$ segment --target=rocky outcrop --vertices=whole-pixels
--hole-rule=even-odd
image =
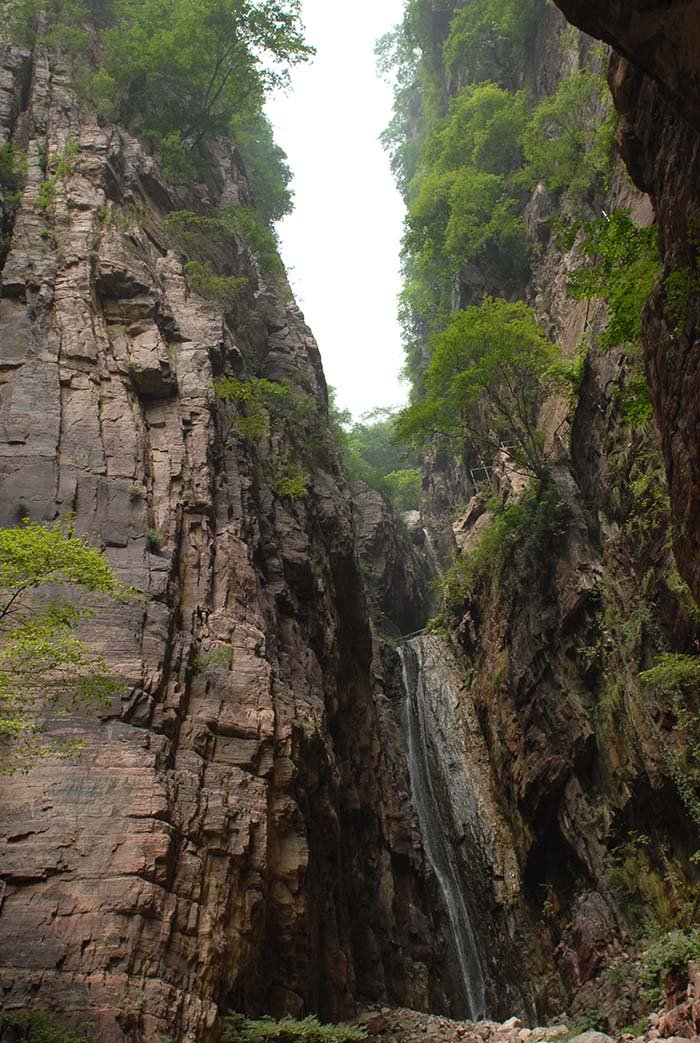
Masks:
[[[212,150],[209,186],[177,198],[138,139],[79,110],[61,63],[39,46],[34,54],[12,53],[3,73],[0,118],[28,159],[26,182],[2,276],[0,311],[0,523],[16,525],[20,513],[46,521],[73,514],[76,531],[95,535],[118,574],[139,596],[119,607],[102,601],[85,633],[124,680],[124,698],[102,714],[55,719],[55,733],[82,739],[84,752],[71,760],[53,760],[2,783],[0,961],[6,1006],[54,1005],[77,1023],[94,1023],[100,1040],[211,1039],[224,1010],[318,1012],[327,1019],[351,1015],[358,993],[426,1007],[439,974],[422,905],[422,858],[406,796],[405,770],[393,752],[399,739],[386,706],[356,549],[352,514],[338,451],[326,422],[326,392],[317,346],[286,286],[266,282],[242,238],[230,241],[218,275],[248,279],[243,301],[227,314],[187,286],[182,256],[164,229],[167,211],[250,200],[245,175],[226,143]],[[237,433],[237,406],[218,400],[212,385],[220,375],[287,381],[292,418],[270,415],[268,432],[254,442]],[[307,496],[279,492],[285,466],[306,474]],[[294,428],[295,402],[304,403],[304,424]],[[53,192],[39,189],[51,175]]]
[[[430,538],[421,524],[419,516],[409,527],[403,519],[397,519],[395,510],[377,490],[358,480],[354,484],[353,501],[357,524],[358,549],[364,569],[368,591],[378,625],[383,632],[393,635],[414,633],[424,626],[430,611],[429,584],[436,579],[435,565],[431,562],[427,542]]]
[[[609,79],[614,101],[621,117],[618,132],[619,149],[636,184],[652,198],[657,219],[665,280],[657,286],[647,306],[643,336],[650,387],[662,441],[674,523],[674,546],[680,572],[700,598],[700,524],[696,507],[700,493],[700,344],[698,336],[697,216],[700,205],[699,181],[700,145],[700,28],[696,3],[688,2],[652,2],[641,5],[635,0],[618,0],[614,3],[556,0],[569,19],[587,32],[606,40],[618,53],[611,61]]]

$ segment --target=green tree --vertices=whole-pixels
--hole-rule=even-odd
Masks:
[[[418,444],[428,442],[436,435],[444,436],[464,450],[494,455],[503,440],[513,445],[512,453],[518,466],[531,475],[542,476],[547,472],[547,452],[537,425],[540,406],[547,394],[569,392],[575,379],[574,366],[562,357],[559,347],[550,341],[538,327],[533,311],[524,303],[486,297],[482,305],[470,307],[455,313],[444,330],[431,339],[432,358],[424,376],[424,397],[404,410],[397,421],[400,436]]]
[[[453,73],[466,72],[471,82],[494,78],[507,87],[514,88],[518,70],[526,68],[525,53],[536,28],[538,17],[544,9],[544,0],[473,0],[457,12],[452,20],[443,53],[446,66]]]
[[[587,67],[563,79],[556,92],[542,101],[536,108],[522,136],[522,142],[525,159],[521,180],[529,188],[541,183],[550,191],[566,190],[575,197],[585,197],[596,185],[601,185],[610,168],[614,136],[615,116],[611,110],[605,118],[594,118],[596,100],[600,101],[602,87],[600,77]]]
[[[37,718],[46,708],[58,713],[100,704],[124,688],[122,681],[108,675],[105,660],[97,655],[76,636],[77,626],[91,614],[89,609],[58,598],[59,588],[68,586],[88,594],[107,594],[117,598],[126,596],[126,589],[119,584],[104,556],[65,526],[26,522],[16,528],[0,529],[0,737],[4,755],[3,773],[30,765],[39,755],[62,748],[43,739]],[[76,745],[70,745],[63,752],[72,752]]]
[[[285,67],[304,60],[313,52],[304,42],[299,17],[300,0],[114,0],[118,24],[104,32],[105,66],[121,95],[124,115],[155,129],[163,137],[174,134],[189,148],[206,138],[228,133],[237,117],[259,111],[261,98],[267,88],[285,82]]]
[[[378,409],[366,415],[344,432],[343,445],[346,466],[351,478],[358,479],[376,489],[400,510],[418,509],[420,497],[420,472],[417,459],[397,438],[397,413],[390,409]]]
[[[589,262],[574,269],[569,278],[569,293],[576,299],[604,298],[607,302],[609,317],[605,330],[601,334],[599,344],[606,349],[636,345],[641,339],[643,309],[661,271],[655,227],[641,228],[634,223],[628,210],[621,209],[583,225],[575,224],[569,234],[567,245],[577,239],[578,250]]]

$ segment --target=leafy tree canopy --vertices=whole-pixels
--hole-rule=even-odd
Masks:
[[[566,190],[575,197],[583,197],[604,178],[610,167],[616,116],[612,111],[598,119],[593,118],[594,104],[605,88],[602,79],[586,66],[574,74],[563,79],[555,93],[543,100],[535,109],[522,135],[525,162],[521,177],[523,183],[532,188],[540,182],[551,191]]]
[[[443,52],[446,66],[453,72],[465,72],[471,82],[494,78],[513,89],[517,70],[525,67],[524,53],[537,25],[537,19],[545,6],[543,0],[473,0],[455,14]]]
[[[570,245],[576,238],[579,251],[589,262],[572,271],[569,280],[569,293],[577,299],[605,298],[608,304],[609,322],[600,337],[600,345],[607,349],[637,344],[641,337],[642,317],[643,309],[661,269],[655,227],[641,228],[634,223],[628,210],[621,209],[583,225],[576,223],[572,227],[563,245]]]
[[[472,447],[493,455],[503,440],[512,446],[516,462],[531,475],[543,475],[546,470],[546,451],[537,428],[538,411],[544,398],[555,391],[566,391],[575,379],[572,366],[562,357],[560,349],[547,338],[537,325],[533,311],[525,304],[486,297],[481,306],[473,306],[454,313],[444,330],[431,339],[432,357],[424,376],[425,396],[404,410],[398,420],[398,434],[416,444],[427,442],[438,433],[463,448]]]
[[[155,124],[161,134],[177,133],[188,143],[228,132],[235,117],[259,108],[261,96],[268,87],[284,82],[286,67],[306,59],[312,51],[303,41],[297,0],[114,0],[118,24],[104,32],[106,70],[121,90],[126,113]]]
[[[36,717],[46,705],[64,711],[81,706],[92,706],[112,696],[123,687],[122,681],[107,675],[105,662],[75,636],[76,627],[90,614],[88,609],[63,601],[47,600],[61,585],[76,588],[86,593],[125,597],[129,593],[116,579],[105,557],[65,527],[27,522],[16,528],[0,530],[0,736],[6,756],[1,770],[5,772],[28,766],[45,751],[56,747],[42,743]],[[38,592],[43,593],[39,604],[34,596]]]

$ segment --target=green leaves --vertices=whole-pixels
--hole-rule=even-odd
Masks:
[[[325,1025],[320,1023],[316,1017],[310,1016],[300,1020],[289,1017],[278,1020],[267,1017],[255,1021],[238,1014],[230,1014],[225,1020],[223,1038],[226,1043],[352,1043],[366,1039],[367,1033],[363,1027],[347,1025]]]
[[[64,713],[103,704],[123,689],[123,681],[108,674],[106,661],[78,639],[74,630],[91,614],[89,608],[66,602],[46,602],[47,592],[60,585],[76,587],[89,594],[105,594],[122,599],[131,595],[116,579],[105,557],[65,527],[27,522],[14,529],[0,529],[0,739],[4,740],[5,757],[0,771],[4,773],[28,767],[47,752],[60,752],[60,747],[42,740],[37,719],[50,707]]]
[[[18,611],[18,599],[26,592],[43,584],[68,584],[77,585],[90,592],[105,592],[115,596],[124,595],[125,589],[117,580],[102,553],[92,547],[84,540],[72,534],[70,530],[57,525],[50,526],[28,521],[14,529],[0,529],[0,623]]]
[[[302,40],[298,0],[141,0],[115,0],[118,24],[105,32],[105,66],[120,91],[126,113],[158,129],[162,135],[179,133],[188,144],[229,132],[232,119],[243,112],[258,113],[264,91],[285,81],[286,67],[306,59],[313,52]]]
[[[269,415],[278,405],[290,397],[290,390],[286,385],[259,378],[243,381],[231,376],[219,378],[214,384],[214,391],[218,400],[236,404],[240,410],[231,422],[231,430],[240,436],[254,442],[265,435],[269,430]]]
[[[509,86],[517,74],[517,69],[524,65],[525,50],[533,35],[537,22],[537,18],[544,8],[544,0],[474,0],[457,12],[451,23],[443,54],[446,66],[453,73],[466,73],[472,81],[482,79],[495,79]]]
[[[569,276],[569,292],[576,299],[603,298],[607,300],[609,317],[605,330],[601,334],[599,344],[605,349],[635,345],[640,341],[643,309],[661,269],[654,227],[640,228],[632,221],[629,211],[622,209],[584,225],[572,225],[572,235],[582,232],[578,246],[579,252],[591,263],[578,267]]]
[[[482,305],[455,312],[444,330],[431,339],[432,358],[424,377],[425,398],[404,410],[397,425],[401,436],[419,444],[439,433],[463,448],[469,444],[493,455],[503,440],[514,444],[513,452],[519,465],[529,473],[540,476],[546,468],[546,451],[536,427],[539,407],[546,396],[555,392],[567,393],[575,381],[574,365],[564,359],[558,346],[549,341],[537,325],[533,311],[525,304],[486,297]]]
[[[540,182],[551,192],[565,190],[576,199],[582,197],[603,180],[610,168],[616,116],[611,110],[605,118],[593,118],[594,102],[600,91],[600,78],[589,68],[584,68],[564,78],[554,94],[546,98],[536,107],[522,137],[525,162],[520,178],[523,184],[533,188]]]
[[[400,510],[410,510],[419,508],[420,494],[420,469],[414,456],[397,440],[397,415],[391,410],[380,409],[368,414],[341,434],[345,463],[350,477],[362,481],[379,491]]]

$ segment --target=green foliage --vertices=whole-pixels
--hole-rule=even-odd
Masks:
[[[537,21],[545,6],[543,0],[474,0],[457,12],[451,22],[443,53],[444,63],[452,73],[467,73],[471,82],[493,79],[512,88],[516,86],[514,79],[525,66],[525,57],[536,28]]]
[[[255,210],[264,224],[272,225],[292,209],[292,194],[288,186],[292,179],[292,173],[286,161],[286,153],[274,142],[272,128],[264,113],[260,112],[253,120],[236,120],[233,126],[233,132],[237,146],[241,152],[251,185],[255,202]],[[275,238],[274,244],[275,250],[278,244]]]
[[[416,171],[421,144],[427,131],[435,120],[444,114],[444,101],[439,60],[434,48],[432,36],[433,12],[432,0],[406,0],[402,22],[392,32],[385,35],[377,45],[378,66],[382,74],[394,73],[394,114],[389,126],[382,136],[382,141],[391,156],[391,165],[400,189],[403,193]]]
[[[605,883],[624,911],[629,922],[636,924],[639,931],[652,924],[670,925],[674,918],[674,908],[672,892],[667,881],[657,868],[652,858],[653,851],[650,838],[645,834],[631,833],[624,841],[611,848],[606,854],[605,865]]]
[[[453,280],[466,261],[494,268],[502,281],[518,283],[526,273],[529,249],[512,179],[520,161],[519,139],[526,117],[524,96],[510,94],[494,83],[485,83],[468,88],[451,103],[448,115],[436,122],[422,147],[416,173],[406,188],[408,211],[403,248],[404,252],[405,305],[419,317],[430,317],[450,308]]]
[[[700,656],[680,653],[665,653],[657,657],[653,667],[640,673],[639,677],[643,683],[670,697],[673,711],[677,722],[676,729],[683,741],[682,745],[674,750],[661,746],[668,770],[687,813],[700,830],[700,717],[697,712],[700,692]]]
[[[527,193],[540,182],[561,196],[561,206],[604,186],[612,155],[613,115],[606,119],[596,50],[587,51],[586,66],[563,80],[553,94],[532,106],[528,59],[545,0],[472,0],[451,10],[449,29],[443,46],[436,39],[435,12],[428,0],[411,0],[401,26],[382,41],[379,51],[382,71],[393,69],[396,76],[394,118],[382,141],[392,154],[392,165],[407,205],[400,318],[407,357],[406,372],[415,381],[422,371],[428,337],[445,329],[457,300],[474,299],[479,286],[508,298],[524,295],[532,249],[522,217]],[[445,92],[445,66],[461,91],[448,102]]]
[[[189,184],[208,169],[200,145],[221,136],[231,136],[237,144],[249,174],[257,209],[264,224],[276,221],[291,209],[290,174],[283,151],[274,144],[271,127],[262,109],[266,91],[286,81],[288,67],[307,59],[313,50],[303,42],[299,0],[52,0],[47,10],[47,42],[70,58],[74,85],[83,101],[96,108],[105,119],[127,122],[152,141],[160,153],[165,174],[173,184]],[[38,10],[47,7],[39,0],[6,0],[0,4],[0,23],[6,37],[25,46],[33,41]],[[95,70],[90,56],[99,50],[98,38],[102,37],[102,64]]]
[[[653,667],[640,673],[640,678],[644,684],[656,687],[666,694],[674,694],[680,692],[689,687],[700,687],[700,656],[675,653],[667,653],[658,656]]]
[[[6,773],[28,766],[52,748],[42,741],[37,722],[38,712],[47,704],[57,711],[65,712],[102,703],[121,690],[123,682],[107,675],[105,662],[75,636],[76,627],[90,615],[89,609],[58,601],[34,607],[34,594],[65,586],[78,588],[86,593],[124,597],[127,591],[116,580],[104,556],[64,526],[46,526],[25,520],[18,528],[0,530],[0,732],[7,755],[2,771]]]
[[[55,201],[57,188],[60,181],[70,177],[75,171],[77,163],[77,158],[80,153],[81,147],[77,141],[69,139],[65,144],[54,156],[47,160],[45,173],[48,174],[39,185],[36,198],[36,205],[39,210],[46,211],[52,208]]]
[[[227,671],[231,669],[234,661],[234,648],[221,646],[205,652],[199,652],[195,657],[194,662],[194,666],[197,672],[206,674],[222,670]]]
[[[685,972],[690,961],[700,960],[700,927],[690,930],[673,930],[666,933],[650,944],[643,954],[641,971],[638,976],[642,987],[642,997],[651,1004],[656,1005],[664,999],[662,985],[664,977],[671,972]]]
[[[187,211],[174,211],[166,219],[166,227],[183,250],[202,265],[211,264],[211,259],[235,244],[235,235],[243,236],[262,273],[275,281],[284,274],[284,268],[278,254],[278,241],[274,231],[261,222],[260,216],[255,208],[232,205],[217,210],[211,215],[202,215]]]
[[[600,78],[589,68],[584,68],[563,80],[554,94],[546,98],[536,107],[522,137],[524,165],[520,178],[524,184],[534,188],[540,182],[551,192],[565,190],[576,199],[584,197],[594,188],[601,187],[610,168],[614,134],[615,118],[612,112],[604,119],[596,119],[592,114],[593,105],[601,90]]]
[[[533,475],[542,475],[546,471],[547,455],[537,424],[540,405],[548,394],[570,391],[575,382],[575,366],[564,359],[558,346],[549,341],[538,327],[533,311],[525,304],[486,297],[481,307],[474,306],[455,313],[444,331],[431,338],[432,357],[424,376],[425,397],[409,406],[400,414],[397,429],[400,436],[417,444],[429,442],[435,435],[443,436],[460,449],[471,447],[495,455],[503,439],[513,444],[512,454],[518,467]]]
[[[263,378],[256,378],[246,381],[231,376],[218,378],[214,384],[214,392],[218,400],[236,405],[239,411],[231,422],[230,431],[252,442],[256,441],[268,433],[270,425],[270,413],[280,406],[282,402],[290,397],[290,388],[284,384],[272,382]]]
[[[534,571],[542,572],[542,562],[546,560],[557,540],[565,533],[571,511],[555,486],[548,482],[535,482],[518,503],[505,506],[498,500],[490,500],[486,506],[495,512],[495,516],[489,525],[483,529],[472,547],[458,558],[445,578],[445,599],[448,606],[458,608],[475,588],[490,577],[497,581],[507,561],[510,565],[510,582],[523,581]]]
[[[119,98],[121,118],[151,133],[164,150],[166,163],[173,180],[190,180],[198,163],[197,150],[200,142],[240,131],[255,174],[259,174],[261,204],[267,215],[274,217],[287,207],[285,188],[288,177],[279,151],[273,148],[269,126],[262,113],[262,100],[267,89],[285,82],[287,67],[307,59],[312,52],[302,39],[298,0],[114,0],[116,24],[104,32],[104,66],[101,89],[104,94],[111,76],[113,95]],[[263,174],[260,158],[273,161]]]
[[[35,41],[37,16],[40,9],[40,0],[6,0],[0,3],[0,39],[11,42],[23,47],[31,47]]]
[[[225,1018],[223,1038],[226,1043],[352,1043],[366,1039],[367,1035],[365,1028],[349,1025],[325,1025],[320,1023],[316,1017],[310,1015],[302,1020],[287,1017],[277,1020],[268,1017],[258,1020],[251,1020],[242,1015],[233,1014]]]
[[[201,296],[219,305],[227,312],[235,311],[240,302],[241,296],[250,283],[246,276],[225,276],[217,275],[210,263],[195,261],[189,261],[184,266],[184,272],[190,287]]]
[[[345,428],[338,427],[346,467],[351,478],[360,480],[379,491],[400,510],[419,509],[421,472],[414,455],[398,442],[396,428],[397,416],[393,410],[379,409],[365,416],[353,425],[349,413],[344,418]]]
[[[160,550],[164,543],[164,537],[154,528],[148,528],[146,532],[146,540],[149,548],[152,552],[156,553]]]
[[[292,462],[286,457],[282,455],[275,458],[272,463],[272,487],[275,494],[281,497],[288,497],[294,500],[303,498],[308,495],[310,478],[309,474],[300,466]]]
[[[0,146],[0,190],[4,198],[5,206],[12,207],[18,205],[27,170],[27,155],[19,149],[12,140]]]
[[[395,506],[404,511],[419,509],[420,503],[421,479],[421,468],[407,468],[401,470],[390,472],[383,476],[383,484],[389,499]]]
[[[50,209],[54,204],[56,195],[57,178],[45,178],[39,185],[36,197],[36,205],[39,210],[46,211]]]
[[[87,1036],[79,1035],[59,1024],[54,1013],[46,1010],[35,1010],[33,1011],[11,1011],[3,1014],[0,1026],[0,1038],[6,1043],[88,1043]]]
[[[569,242],[580,232],[582,233],[577,245],[579,250],[589,263],[574,270],[569,277],[569,292],[576,299],[606,298],[610,319],[600,337],[600,346],[606,349],[629,346],[638,343],[641,337],[642,312],[660,271],[660,262],[654,227],[640,228],[632,220],[628,210],[621,209],[583,225],[572,225]]]
[[[700,275],[689,265],[674,270],[666,277],[665,285],[669,311],[676,324],[676,333],[680,334],[687,325],[690,318],[692,304],[700,291]]]

